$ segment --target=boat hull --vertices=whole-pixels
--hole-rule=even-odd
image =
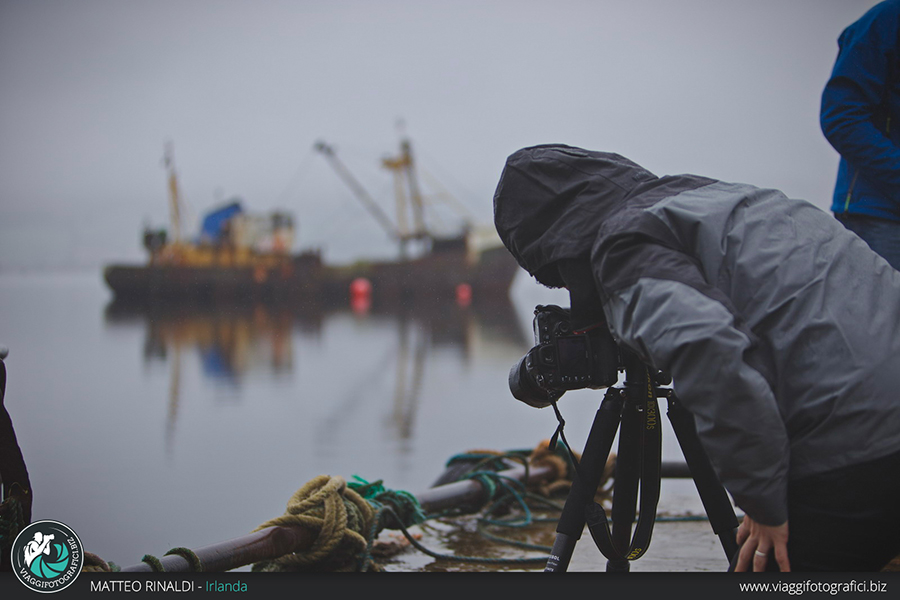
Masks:
[[[287,301],[306,300],[347,303],[351,300],[351,283],[361,277],[370,283],[372,303],[394,303],[404,301],[438,301],[466,299],[471,292],[470,302],[487,302],[498,299],[508,300],[509,289],[519,267],[504,247],[483,251],[474,263],[462,252],[433,253],[423,257],[404,261],[365,262],[344,266],[326,266],[314,256],[300,255],[275,267],[184,266],[170,265],[110,265],[103,271],[106,283],[120,301],[147,302],[173,301],[206,302],[221,300],[236,301]]]

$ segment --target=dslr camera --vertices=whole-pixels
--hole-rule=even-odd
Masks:
[[[570,310],[553,305],[538,305],[535,309],[533,322],[535,346],[511,368],[509,375],[509,388],[515,398],[533,407],[542,408],[548,406],[568,390],[609,387],[617,383],[621,362],[618,346],[603,320],[580,331],[573,327]]]

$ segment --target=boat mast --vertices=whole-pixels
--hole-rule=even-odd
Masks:
[[[178,244],[181,240],[181,225],[180,204],[181,204],[176,172],[174,168],[173,147],[171,142],[165,143],[164,164],[168,172],[168,182],[170,202],[170,213],[173,241]]]
[[[406,138],[402,138],[400,145],[400,155],[396,157],[387,157],[382,160],[382,165],[394,172],[395,180],[395,190],[397,198],[398,219],[401,223],[401,235],[403,240],[422,239],[430,237],[424,221],[422,197],[416,176],[410,141]],[[403,184],[404,178],[407,185],[414,226],[413,231],[408,231],[405,226],[406,220],[406,197]]]

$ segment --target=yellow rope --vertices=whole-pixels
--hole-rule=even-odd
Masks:
[[[568,472],[569,464],[559,453],[549,448],[549,440],[543,440],[535,448],[529,457],[530,463],[535,466],[551,466],[554,470],[554,475],[544,482],[535,485],[538,492],[547,497],[551,497],[567,493],[572,484],[572,474]],[[597,489],[596,497],[598,501],[607,498],[612,492],[612,480],[615,469],[615,455],[610,453]],[[576,460],[580,460],[580,454],[573,451]]]
[[[372,506],[356,492],[348,487],[344,478],[321,475],[311,480],[293,494],[283,515],[270,520],[257,527],[254,532],[272,526],[299,526],[319,532],[317,539],[307,551],[293,553],[254,566],[255,571],[356,571],[358,558],[367,548],[367,534],[370,530],[376,514]]]

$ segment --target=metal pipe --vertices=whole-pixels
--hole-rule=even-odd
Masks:
[[[264,560],[277,558],[289,553],[310,549],[317,537],[317,532],[297,527],[274,526],[247,535],[194,550],[208,572],[226,571]],[[486,500],[484,486],[476,480],[464,480],[432,488],[417,495],[417,499],[425,512],[432,512],[472,504],[475,508]],[[192,568],[188,560],[179,555],[167,555],[159,559],[166,572],[190,572]],[[529,469],[529,482],[534,482],[551,477],[556,470],[550,466],[537,466]],[[153,572],[152,566],[144,562],[123,568],[121,572]],[[525,473],[524,466],[500,472],[504,476],[522,480]]]
[[[194,551],[203,564],[204,571],[219,572],[227,571],[259,561],[277,558],[294,551],[300,551],[310,548],[315,541],[318,534],[314,531],[297,527],[274,526],[234,539],[204,547]],[[159,559],[166,572],[189,572],[193,570],[189,561],[180,555],[167,555]],[[153,572],[152,566],[143,562],[123,569],[122,572]]]
[[[298,527],[274,526],[247,535],[194,550],[207,572],[223,572],[265,560],[274,559],[289,553],[308,550],[317,539],[317,532]],[[433,513],[452,508],[471,506],[475,510],[485,502],[487,491],[481,483],[473,478],[430,488],[415,496],[425,513]],[[179,555],[167,555],[159,559],[166,572],[190,572],[192,568],[188,560]],[[549,465],[529,467],[527,483],[535,483],[549,479],[557,474],[555,467]],[[690,475],[676,463],[663,463],[663,477],[689,477]],[[521,481],[525,479],[526,467],[516,467],[497,474]],[[144,562],[120,569],[123,572],[152,572],[152,567]]]

